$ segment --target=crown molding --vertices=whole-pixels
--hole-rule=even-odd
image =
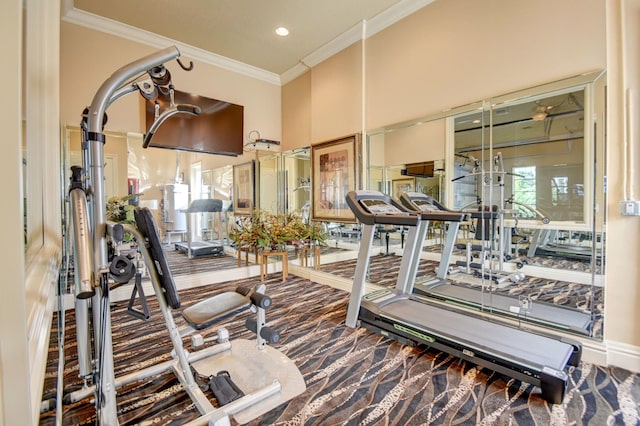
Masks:
[[[280,75],[281,84],[284,85],[292,81],[303,74],[312,68],[301,61],[291,68]]]
[[[164,48],[174,45],[178,48],[182,56],[215,66],[272,84],[280,86],[281,82],[279,75],[208,51],[144,30],[106,18],[74,8],[71,1],[64,1],[62,21],[75,24],[157,48]]]
[[[365,23],[362,21],[302,59],[294,66],[280,75],[205,50],[144,30],[87,12],[75,8],[72,0],[62,0],[62,20],[136,42],[157,48],[163,48],[174,45],[180,50],[181,54],[193,59],[275,85],[283,85],[293,80],[315,66],[358,41],[362,40],[362,28]],[[402,0],[392,6],[366,22],[365,38],[367,38],[381,31],[436,0]]]
[[[366,34],[367,38],[381,31],[422,8],[434,2],[436,0],[402,0],[367,21]]]
[[[309,69],[315,66],[358,41],[362,40],[362,29],[364,20],[310,54],[300,60],[300,63],[280,75],[282,84],[286,84],[301,75]],[[402,0],[370,19],[366,21],[365,38],[372,36],[431,3],[436,0]]]

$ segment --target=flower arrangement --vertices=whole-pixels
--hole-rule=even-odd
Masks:
[[[134,226],[136,226],[134,215],[135,206],[129,204],[129,201],[144,194],[142,193],[133,194],[122,196],[115,196],[108,198],[106,206],[106,217],[108,221],[127,224]],[[125,242],[128,242],[134,237],[128,233],[125,233]]]
[[[108,198],[106,206],[106,214],[107,220],[114,222],[135,225],[135,221],[133,213],[135,206],[129,204],[129,201],[144,194],[138,193],[140,194],[133,194],[122,196],[115,196]]]
[[[241,217],[236,220],[236,224],[229,234],[230,239],[239,247],[245,246],[274,249],[289,244],[301,244],[312,241],[324,244],[326,236],[319,223],[304,223],[301,213],[297,212],[286,214],[275,214],[261,210],[255,210],[251,216]]]

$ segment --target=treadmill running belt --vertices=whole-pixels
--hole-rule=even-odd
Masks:
[[[470,347],[474,347],[486,353],[499,355],[499,357],[520,360],[521,364],[532,366],[546,366],[561,371],[565,368],[573,350],[572,346],[564,342],[483,320],[479,320],[450,310],[440,308],[409,299],[395,301],[381,308],[381,312],[387,317],[392,318],[396,321],[428,330],[433,334],[462,343]]]

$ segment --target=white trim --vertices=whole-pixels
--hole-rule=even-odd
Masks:
[[[62,20],[71,23],[157,48],[164,48],[174,44],[184,56],[272,84],[281,85],[288,83],[304,73],[310,68],[320,63],[356,42],[362,39],[361,23],[357,24],[310,54],[300,60],[300,62],[280,75],[211,52],[144,30],[75,8],[72,0],[62,0]],[[367,21],[366,37],[370,37],[434,1],[435,0],[402,0]]]
[[[336,54],[356,42],[362,39],[362,28],[363,22],[358,23],[340,35],[313,52],[302,59],[302,62],[309,67],[313,67]]]
[[[367,21],[367,27],[366,38],[370,37],[412,14],[422,8],[430,4],[436,0],[401,0],[381,13],[373,17]]]
[[[157,48],[164,48],[174,45],[179,49],[181,55],[240,74],[280,86],[280,77],[276,74],[199,48],[144,30],[122,23],[74,8],[70,9],[64,9],[62,19],[63,21],[82,26],[136,42]]]
[[[28,312],[27,331],[27,337],[29,356],[31,403],[31,407],[33,419],[33,424],[37,424],[45,377],[46,365],[49,353],[48,351],[53,312],[57,309],[56,291],[58,280],[60,264],[60,247],[52,243],[46,243],[26,264],[26,272],[25,287],[29,289],[27,300],[27,305],[31,308]]]
[[[619,367],[635,372],[640,372],[640,347],[619,342],[613,341],[606,341],[606,355],[607,353],[606,365]]]
[[[312,68],[301,61],[300,62],[285,72],[280,76],[282,85],[284,85],[292,81],[306,72]]]

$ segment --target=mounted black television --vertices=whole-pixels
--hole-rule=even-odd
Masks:
[[[174,105],[187,104],[194,105],[200,108],[200,114],[196,116],[189,114],[175,114],[162,123],[148,143],[150,147],[173,149],[204,153],[235,156],[243,154],[244,106],[179,91],[174,91]],[[155,119],[155,101],[145,101],[146,126],[147,133]],[[159,114],[171,107],[169,95],[158,94]]]

